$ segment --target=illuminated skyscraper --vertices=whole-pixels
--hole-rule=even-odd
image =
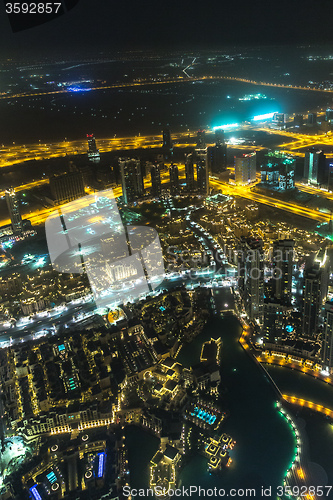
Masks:
[[[291,156],[276,151],[272,151],[265,155],[260,166],[261,184],[264,187],[271,189],[283,191],[294,189],[294,177],[296,165],[295,159]]]
[[[179,174],[177,165],[172,164],[170,167],[169,171],[170,177],[170,192],[172,196],[179,194]]]
[[[333,302],[326,302],[325,307],[325,327],[323,336],[321,353],[321,357],[323,368],[329,372],[330,374],[333,373]]]
[[[138,198],[143,195],[144,189],[143,176],[142,176],[140,160],[137,159],[121,158],[120,157],[119,162],[121,176],[121,180],[123,196],[124,203],[127,204],[134,202]]]
[[[151,182],[152,186],[151,191],[153,196],[158,197],[161,195],[161,183],[160,170],[160,166],[157,164],[151,166]]]
[[[81,172],[77,171],[76,167],[71,167],[71,171],[64,174],[51,176],[49,180],[51,193],[54,200],[57,204],[63,203],[67,203],[74,200],[79,198],[85,195],[83,176]]]
[[[315,337],[318,333],[318,327],[324,301],[326,300],[328,285],[329,266],[326,251],[316,257],[314,263],[305,270],[304,275],[303,298],[303,306],[302,329],[303,334],[310,337]]]
[[[202,149],[206,148],[206,143],[205,130],[198,130],[197,135],[197,147],[198,149]]]
[[[273,247],[273,294],[275,299],[280,300],[286,303],[290,303],[291,298],[293,264],[293,256],[294,240],[290,239],[283,239],[274,242]]]
[[[22,232],[23,228],[22,218],[21,217],[18,203],[14,189],[10,189],[5,192],[5,197],[10,217],[13,231],[14,234],[18,234]]]
[[[164,157],[166,159],[170,159],[173,154],[173,146],[172,142],[170,129],[164,129],[163,132],[163,144],[162,148]]]
[[[244,155],[234,157],[235,173],[235,180],[236,184],[241,185],[245,185],[251,182],[255,182],[256,178],[256,153],[252,153]]]
[[[227,146],[223,144],[217,144],[214,146],[207,148],[208,154],[208,160],[210,168],[212,173],[220,173],[226,170],[227,166]]]
[[[96,142],[95,138],[93,134],[87,134],[88,144],[88,149],[87,153],[88,155],[88,159],[91,161],[97,162],[100,161],[100,154],[98,148],[97,150]]]
[[[246,313],[251,320],[256,320],[260,323],[262,322],[264,298],[264,260],[263,243],[261,240],[249,239],[242,239],[239,254],[239,279],[240,291],[243,297]]]
[[[170,150],[173,146],[172,142],[170,129],[164,129],[163,132],[163,148]]]
[[[326,165],[326,157],[323,152],[323,151],[313,148],[305,152],[304,163],[304,178],[308,183],[316,186],[321,185],[327,186],[328,184],[329,169]]]
[[[205,195],[209,195],[209,182],[208,161],[207,148],[203,149],[195,149],[195,158],[197,170],[197,188],[198,192]]]
[[[222,129],[216,129],[215,132],[215,141],[217,146],[220,145],[224,145],[225,143],[224,134],[224,130]]]
[[[186,185],[187,191],[192,192],[194,189],[194,164],[193,153],[190,153],[185,156],[185,167],[186,181]]]
[[[311,126],[316,125],[317,123],[317,113],[309,113],[307,119],[307,124]]]

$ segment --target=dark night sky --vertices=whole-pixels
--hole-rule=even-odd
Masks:
[[[31,54],[60,51],[66,54],[77,50],[89,52],[89,48],[108,51],[113,49],[130,48],[152,48],[160,46],[173,49],[183,46],[199,48],[203,46],[210,47],[227,46],[235,44],[267,44],[322,43],[333,42],[333,0],[327,0],[241,0],[166,0],[162,1],[144,0],[142,2],[133,0],[122,1],[104,0],[80,0],[77,6],[61,17],[38,27],[17,33],[12,33],[3,5],[0,5],[0,39],[2,56],[19,54],[24,55],[27,51]]]

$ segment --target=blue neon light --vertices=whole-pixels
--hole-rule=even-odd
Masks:
[[[65,348],[64,344],[62,344],[58,346],[58,350],[61,351],[65,350]]]
[[[268,119],[273,118],[273,116],[276,112],[275,110],[275,112],[259,115],[254,116],[252,120],[255,121]]]
[[[86,92],[91,90],[91,88],[86,88],[74,87],[70,87],[69,86],[68,91],[75,92]]]
[[[46,476],[50,483],[52,484],[56,482],[57,480],[57,478],[53,471],[52,471]]]
[[[224,129],[231,128],[235,128],[239,127],[239,124],[237,123],[232,123],[234,124],[229,124],[217,126],[213,127],[213,130]]]
[[[103,452],[98,454],[99,459],[98,468],[98,477],[100,478],[102,477],[104,473],[105,459],[105,453]]]
[[[192,416],[195,416],[200,419],[211,425],[216,421],[216,416],[209,413],[197,407],[194,408],[194,413],[191,413]]]
[[[42,499],[37,489],[37,487],[35,484],[34,486],[30,488],[30,491],[33,496],[35,500],[42,500]]]

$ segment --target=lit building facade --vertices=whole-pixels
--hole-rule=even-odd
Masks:
[[[248,239],[242,239],[238,254],[239,258],[239,283],[240,291],[243,297],[246,313],[251,320],[255,320],[261,324],[262,320],[264,299],[264,259],[263,244],[262,240]]]
[[[328,301],[325,305],[325,327],[322,342],[321,358],[324,369],[328,371],[330,374],[333,373],[333,303]]]
[[[186,188],[188,192],[192,192],[193,191],[195,186],[194,171],[194,164],[193,153],[190,153],[185,156],[185,164],[186,184]]]
[[[10,217],[13,231],[14,234],[18,234],[22,233],[23,229],[23,224],[22,219],[20,213],[19,206],[15,191],[14,189],[10,189],[5,192],[5,197]]]
[[[209,195],[209,182],[208,161],[207,148],[204,149],[196,149],[195,154],[197,174],[197,189],[200,194]]]
[[[323,151],[313,148],[305,152],[304,163],[304,178],[309,184],[317,186],[322,185],[327,186],[328,184],[329,171],[326,165],[326,157],[323,152]]]
[[[134,159],[124,159],[120,158],[119,161],[123,198],[125,204],[133,203],[135,200],[144,194],[144,186],[140,160]]]
[[[244,155],[234,157],[235,175],[235,181],[237,185],[245,185],[252,182],[256,182],[256,153],[252,153]]]
[[[96,142],[95,138],[93,134],[87,134],[88,145],[88,149],[87,153],[89,161],[98,162],[100,161],[100,154],[98,148],[97,150]]]
[[[169,169],[170,181],[170,192],[172,196],[178,195],[180,190],[179,183],[179,173],[177,165],[172,164]]]
[[[318,327],[322,311],[323,303],[326,299],[328,287],[328,281],[329,269],[327,256],[326,253],[322,256],[316,258],[312,266],[308,267],[305,271],[304,275],[303,298],[302,332],[305,336],[314,337],[318,334]]]
[[[67,173],[55,176],[50,177],[49,181],[50,183],[50,187],[53,199],[57,204],[70,202],[81,197],[85,195],[83,176],[81,172],[76,171],[72,171]]]
[[[290,302],[291,298],[293,267],[294,240],[288,239],[280,239],[282,240],[275,241],[273,245],[273,294],[275,299]]]
[[[157,164],[151,166],[151,172],[150,170],[151,175],[152,195],[158,198],[161,194],[161,185],[160,166]]]

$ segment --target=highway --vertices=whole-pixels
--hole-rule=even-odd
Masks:
[[[181,76],[169,79],[147,80],[141,79],[131,82],[121,83],[121,82],[109,85],[99,86],[89,88],[89,91],[100,91],[124,88],[128,88],[146,86],[164,85],[182,83],[189,83],[199,81],[235,81],[258,86],[266,86],[279,88],[311,91],[325,93],[332,93],[333,89],[321,89],[309,87],[281,84],[252,80],[238,77],[226,76],[218,76],[202,75],[204,76],[192,77],[185,77]],[[63,94],[74,93],[74,91],[67,88],[64,88],[60,90],[32,92],[26,92],[14,94],[1,94],[0,99],[7,99],[29,98],[39,96]],[[81,91],[88,91],[84,89]]]
[[[298,204],[279,200],[266,195],[255,193],[246,186],[238,186],[229,184],[222,181],[210,178],[210,185],[217,189],[221,189],[223,193],[232,196],[239,196],[257,203],[260,203],[269,206],[273,208],[282,210],[320,222],[329,222],[332,215],[323,213],[317,210],[311,209]]]

